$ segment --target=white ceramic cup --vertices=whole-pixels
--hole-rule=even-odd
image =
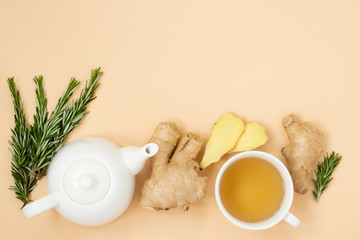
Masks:
[[[246,229],[255,230],[260,230],[272,227],[278,223],[282,220],[287,222],[294,227],[296,227],[300,224],[300,220],[293,215],[289,212],[293,199],[293,183],[290,175],[287,169],[281,161],[272,155],[264,152],[258,151],[250,151],[236,154],[231,158],[223,165],[218,174],[215,185],[215,194],[217,203],[220,209],[223,214],[229,221],[238,226]],[[223,175],[226,170],[235,162],[239,161],[246,158],[257,158],[265,160],[272,164],[279,172],[282,178],[284,186],[284,195],[282,203],[278,211],[271,217],[265,220],[258,222],[248,222],[242,221],[232,216],[225,208],[221,200],[220,193],[220,184]]]

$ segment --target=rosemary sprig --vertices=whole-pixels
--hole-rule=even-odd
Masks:
[[[54,150],[53,151],[45,152],[46,153],[43,161],[38,161],[40,162],[36,169],[36,171],[40,177],[46,175],[47,167],[49,165],[52,158],[63,145],[68,135],[74,128],[78,126],[81,120],[87,113],[86,108],[89,103],[96,98],[95,92],[99,85],[98,81],[101,75],[100,68],[92,70],[90,82],[86,82],[85,88],[81,92],[79,99],[72,103],[70,107],[62,111],[61,112],[61,120],[58,124],[58,131],[57,133],[49,144],[49,148]]]
[[[316,178],[316,180],[312,178],[312,181],[314,185],[315,190],[313,191],[312,192],[315,199],[318,203],[320,197],[323,192],[328,186],[328,184],[332,181],[333,177],[331,177],[332,174],[336,166],[339,164],[342,157],[338,153],[332,152],[330,156],[329,156],[327,152],[325,157],[324,155],[324,159],[322,163],[318,163],[318,167],[316,172],[315,170]]]
[[[34,188],[28,174],[27,175],[28,171],[26,167],[29,161],[29,148],[31,140],[30,137],[30,131],[28,126],[26,122],[24,111],[22,105],[19,91],[17,89],[14,81],[14,77],[8,79],[8,85],[13,99],[15,127],[11,130],[13,134],[9,143],[11,147],[10,150],[12,154],[11,171],[12,177],[13,175],[15,185],[9,188],[14,191],[16,195],[16,198],[20,200],[24,203],[23,207],[29,202],[28,197],[28,192]]]
[[[10,142],[12,155],[12,167],[11,171],[14,179],[14,185],[9,189],[15,191],[16,197],[23,202],[23,207],[31,201],[30,194],[35,187],[39,179],[46,174],[47,168],[50,163],[52,158],[63,145],[67,136],[80,122],[87,112],[86,111],[87,104],[91,102],[95,97],[95,91],[99,85],[98,81],[102,73],[99,68],[92,71],[90,80],[82,91],[79,98],[68,107],[69,101],[79,83],[75,78],[71,78],[70,82],[64,94],[60,97],[54,110],[48,118],[47,101],[43,85],[43,76],[33,78],[36,85],[36,99],[37,103],[36,112],[34,116],[34,124],[30,127],[27,125],[21,102],[19,91],[17,90],[14,82],[14,78],[9,78],[8,83],[13,99],[15,115],[15,126],[12,131],[13,135]]]
[[[57,139],[61,132],[61,122],[70,98],[78,85],[80,83],[73,78],[72,77],[66,91],[64,93],[60,98],[54,110],[47,121],[45,121],[41,130],[36,132],[35,130],[32,135],[32,142],[31,147],[32,151],[30,152],[31,160],[28,167],[30,174],[34,181],[38,180],[42,175],[40,177],[39,173],[41,170],[46,168],[50,163],[51,157],[56,153],[55,150],[58,143]],[[37,95],[37,101],[39,109],[44,108],[43,104],[46,104],[46,101],[41,101],[44,99],[39,99],[40,96]],[[33,119],[39,118],[38,112],[37,112]]]
[[[31,135],[35,138],[40,136],[48,117],[47,106],[47,101],[43,84],[43,76],[39,76],[34,78],[34,81],[37,87],[35,91],[36,95],[36,100],[37,104],[36,109],[36,113],[34,116],[34,123],[32,127],[31,128]],[[42,141],[39,139],[32,139],[35,141]]]

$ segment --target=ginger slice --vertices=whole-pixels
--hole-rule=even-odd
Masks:
[[[315,127],[309,122],[302,123],[294,114],[292,114],[284,118],[282,122],[289,139],[290,143],[286,146],[281,149],[281,151],[286,160],[288,164],[289,171],[292,177],[294,185],[294,189],[297,193],[304,194],[308,191],[307,186],[307,178],[309,174],[312,170],[312,163],[321,155],[323,148],[322,149],[323,141],[324,136],[322,132]]]
[[[202,142],[201,138],[191,133],[186,133],[180,138],[180,133],[177,127],[174,123],[162,122],[156,128],[150,142],[157,143],[159,147],[158,153],[152,157],[152,172],[150,178],[146,180],[142,189],[142,196],[140,206],[151,208],[157,210],[167,210],[171,208],[179,208],[185,211],[189,209],[190,203],[200,200],[205,196],[206,192],[207,178],[199,176],[199,165],[195,160],[197,155],[201,148]]]
[[[200,164],[201,168],[204,169],[212,163],[219,161],[222,156],[234,148],[237,142],[244,130],[244,124],[241,118],[236,116],[231,113],[227,113],[221,117],[215,124],[213,128],[209,139],[206,145],[204,156]]]
[[[238,152],[254,150],[255,149],[266,143],[266,142],[268,138],[266,134],[265,129],[264,127],[257,123],[246,123],[244,132],[241,136],[236,145],[234,149],[229,152]]]

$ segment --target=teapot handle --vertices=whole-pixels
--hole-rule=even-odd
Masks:
[[[57,198],[55,193],[52,193],[33,202],[27,205],[23,208],[24,213],[27,218],[31,218],[48,210],[56,206],[59,202]]]

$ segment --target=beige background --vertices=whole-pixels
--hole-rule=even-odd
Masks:
[[[27,1],[1,0],[0,5],[0,98],[2,114],[1,120],[0,203],[0,239],[221,239],[359,239],[360,192],[359,185],[360,153],[359,149],[360,116],[359,107],[360,71],[360,6],[358,0],[318,1],[247,1],[241,0],[221,1]],[[255,232],[237,228],[222,216],[216,205],[213,188],[216,175],[225,160],[208,168],[202,175],[209,177],[208,193],[205,199],[191,206],[188,212],[173,210],[166,212],[155,212],[139,207],[140,187],[149,172],[149,163],[137,177],[136,192],[131,206],[120,218],[104,226],[92,228],[80,227],[65,220],[53,210],[28,220],[19,209],[21,204],[7,188],[12,182],[10,171],[10,154],[7,141],[10,137],[10,128],[14,126],[12,104],[6,82],[7,77],[14,76],[21,91],[30,123],[35,109],[33,75],[44,74],[50,111],[65,88],[71,76],[75,76],[84,83],[89,77],[90,69],[101,65],[104,72],[97,98],[89,107],[90,113],[78,128],[71,134],[70,141],[87,136],[97,136],[109,139],[120,145],[142,145],[149,139],[156,124],[161,121],[175,121],[182,129],[199,134],[206,140],[213,124],[223,113],[230,111],[237,113],[247,121],[257,121],[265,126],[269,135],[269,142],[261,149],[283,159],[279,149],[288,142],[280,120],[287,114],[293,112],[317,125],[326,135],[326,151],[336,150],[343,155],[343,161],[335,173],[335,178],[317,205],[310,193],[304,196],[295,194],[291,211],[303,221],[297,230],[283,222],[268,230]],[[46,194],[46,185],[43,179],[32,196],[36,199]]]

